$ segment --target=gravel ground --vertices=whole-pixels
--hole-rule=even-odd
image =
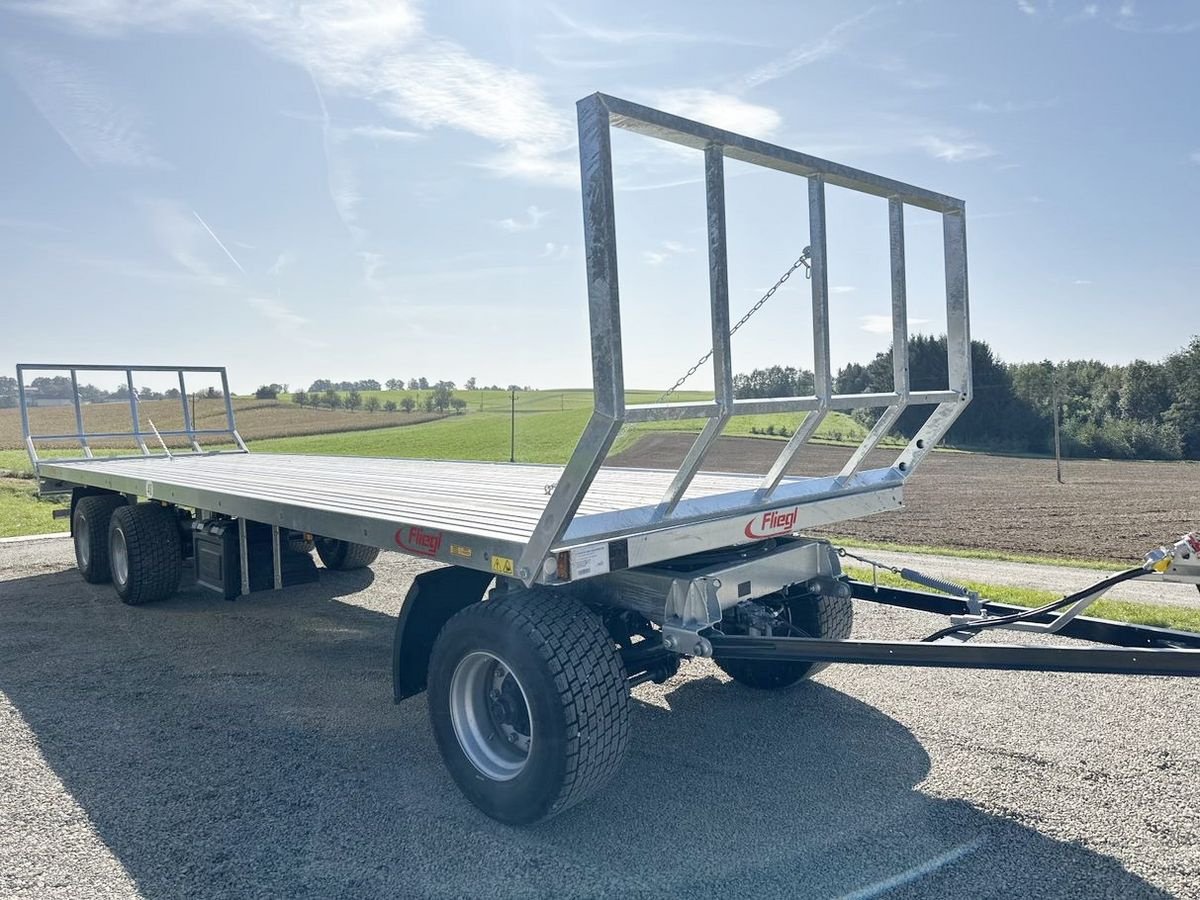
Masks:
[[[924,574],[953,580],[983,582],[989,584],[1035,588],[1065,595],[1082,589],[1106,576],[1121,570],[1115,566],[1108,572],[1082,568],[976,559],[926,554],[899,553],[890,551],[848,548],[850,552],[886,565],[912,568]],[[1136,580],[1119,585],[1104,594],[1106,598],[1193,608],[1200,608],[1200,594],[1195,585]],[[859,561],[851,559],[847,564],[863,566]]]
[[[492,823],[460,797],[439,762],[422,697],[394,707],[390,695],[390,642],[399,603],[419,563],[385,554],[372,573],[324,573],[320,584],[228,603],[188,586],[169,602],[143,608],[123,607],[108,588],[86,585],[73,571],[68,541],[0,544],[0,897],[619,897],[697,895],[720,897],[1200,897],[1200,682],[1167,679],[834,667],[804,686],[778,694],[755,693],[730,683],[709,662],[692,662],[670,683],[635,690],[633,746],[627,764],[603,795],[542,826],[518,831]],[[857,632],[887,637],[919,635],[935,621],[914,613],[861,607]]]

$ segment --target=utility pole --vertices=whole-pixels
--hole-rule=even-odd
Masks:
[[[1051,370],[1052,390],[1053,422],[1053,432],[1057,483],[1063,484],[1061,461],[1060,418],[1060,405],[1056,367]]]
[[[515,389],[510,391],[510,462],[515,462]]]

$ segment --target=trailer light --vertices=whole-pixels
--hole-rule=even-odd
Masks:
[[[1195,533],[1190,533],[1184,537],[1184,540],[1194,553],[1200,553],[1200,536]]]
[[[562,551],[557,554],[557,577],[563,581],[570,581],[570,555],[569,551]]]

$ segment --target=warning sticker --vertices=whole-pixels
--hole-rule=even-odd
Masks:
[[[450,543],[450,554],[464,558],[471,558],[473,554],[472,548],[458,544]]]
[[[570,552],[570,571],[572,579],[580,579],[604,574],[610,572],[609,549],[607,542],[573,549]]]
[[[510,558],[494,555],[491,557],[491,570],[498,574],[512,576],[514,573],[514,561]]]

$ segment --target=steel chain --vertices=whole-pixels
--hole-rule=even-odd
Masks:
[[[799,256],[775,283],[729,331],[730,338],[775,294],[780,287],[788,281],[793,273],[803,265],[806,279],[811,278],[811,247],[805,247]],[[702,366],[712,357],[714,351],[711,347],[674,385],[657,398],[656,403],[663,403],[689,379]]]

